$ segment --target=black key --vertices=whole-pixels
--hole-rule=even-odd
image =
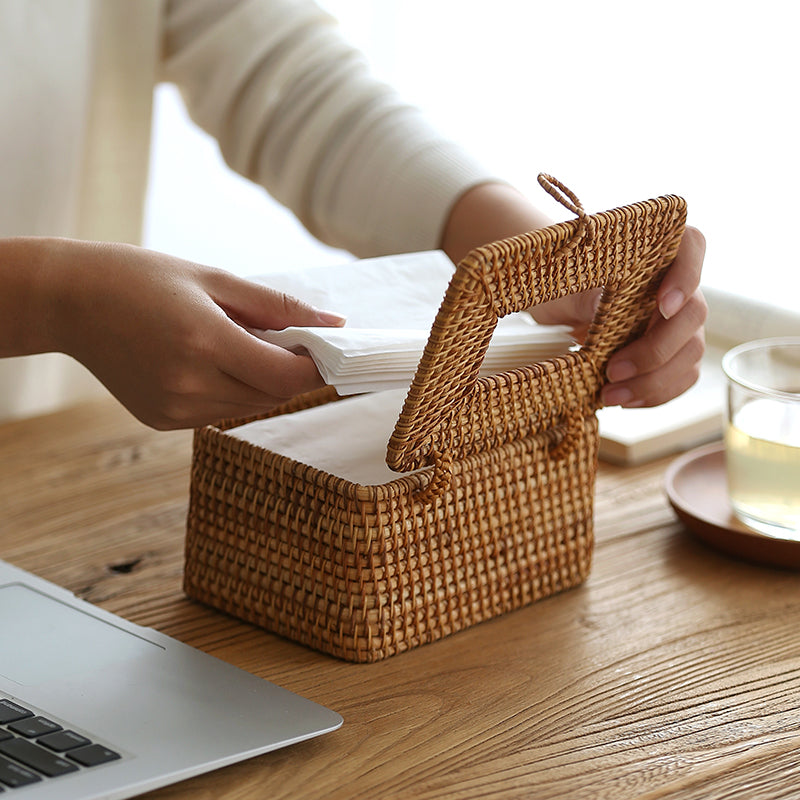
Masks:
[[[60,775],[78,770],[78,768],[66,760],[31,742],[23,739],[16,738],[11,740],[0,742],[0,752],[49,777]]]
[[[5,740],[3,739],[13,738],[12,734],[7,731],[3,730],[5,729],[0,729],[0,741]]]
[[[16,788],[40,781],[40,777],[29,770],[0,756],[0,782],[12,788]]]
[[[33,716],[33,712],[16,704],[5,698],[0,698],[0,724],[6,723]]]
[[[99,744],[90,744],[90,745],[66,752],[68,757],[86,767],[91,767],[119,759],[121,756],[117,753]]]
[[[33,738],[41,736],[61,730],[61,726],[50,720],[39,716],[28,718],[12,723],[8,725],[8,729],[18,734],[27,738]]]
[[[54,733],[50,733],[37,739],[37,742],[56,752],[61,752],[90,744],[90,740],[71,730],[63,730]]]

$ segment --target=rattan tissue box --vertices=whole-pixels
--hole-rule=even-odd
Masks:
[[[686,209],[681,197],[667,196],[592,215],[585,214],[573,194],[554,179],[542,179],[546,189],[579,215],[577,219],[475,249],[458,264],[433,324],[429,340],[386,446],[386,462],[398,477],[367,486],[230,435],[244,420],[231,420],[195,431],[184,583],[188,596],[333,656],[357,662],[373,662],[438,639],[581,583],[589,575],[593,549],[593,503],[599,439],[595,414],[609,356],[645,328],[654,310],[656,287],[675,256],[684,229]],[[496,375],[479,378],[480,365],[498,318],[565,295],[603,287],[597,313],[583,345],[561,355]],[[328,402],[348,403],[329,388],[301,397],[274,410],[269,417],[293,414]]]

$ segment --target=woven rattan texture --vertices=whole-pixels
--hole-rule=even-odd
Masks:
[[[234,615],[347,660],[372,661],[436,639],[581,582],[588,575],[592,546],[592,476],[596,460],[596,429],[592,420],[569,457],[556,461],[546,457],[546,438],[523,440],[456,463],[445,501],[425,505],[412,499],[421,477],[400,479],[388,485],[358,489],[351,484],[251,447],[237,439],[199,432],[192,481],[192,532],[187,543],[186,579],[190,594]]]
[[[566,223],[474,251],[457,267],[387,452],[390,466],[421,470],[379,486],[360,486],[229,436],[224,431],[241,420],[196,431],[186,545],[185,589],[190,596],[322,651],[353,661],[375,661],[442,637],[582,582],[589,573],[593,544],[593,500],[598,444],[595,410],[607,358],[645,325],[653,312],[655,288],[678,248],[686,210],[679,198],[667,197]],[[585,345],[580,351],[489,378],[476,378],[483,352],[499,315],[597,285],[606,289]],[[328,388],[294,401],[273,413],[288,413],[337,398]]]
[[[673,195],[633,205],[578,220],[499,242],[472,252],[463,260],[447,291],[389,447],[388,464],[401,472],[432,463],[437,452],[463,456],[556,424],[565,415],[596,410],[607,362],[611,354],[640,333],[652,314],[655,293],[665,267],[674,259],[685,222],[685,202]],[[515,372],[479,380],[478,372],[498,318],[570,294],[604,286],[604,296],[584,346],[579,352]]]

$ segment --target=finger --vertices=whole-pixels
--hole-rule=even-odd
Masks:
[[[208,414],[212,408],[222,411],[227,416],[258,413],[269,410],[284,402],[289,398],[261,390],[245,383],[226,373],[215,370],[212,375],[200,376],[195,389],[172,395],[176,403],[184,405],[183,417],[193,413]]]
[[[609,361],[607,369],[607,378],[612,383],[622,382],[659,369],[671,361],[702,328],[708,312],[707,304],[701,292],[697,289],[678,313],[670,320],[658,318],[648,329],[645,334],[614,354]],[[702,335],[698,341],[702,344]],[[698,358],[703,357],[700,351]]]
[[[144,414],[137,414],[138,418],[146,424],[158,430],[174,430],[188,428],[197,428],[209,425],[215,425],[225,420],[236,419],[244,419],[265,413],[280,404],[276,402],[255,406],[247,404],[219,403],[206,402],[200,405],[187,404],[171,406],[168,410],[164,409]]]
[[[235,319],[243,324],[256,328],[279,330],[290,326],[309,327],[320,326],[325,327],[345,325],[345,317],[333,311],[321,310],[290,295],[280,292],[260,283],[245,280],[221,270],[210,270],[207,274],[208,290],[211,297]]]
[[[698,288],[706,247],[705,237],[697,228],[686,226],[675,260],[667,272],[659,288],[657,296],[659,310],[664,319],[670,319],[680,311]]]
[[[154,395],[149,392],[146,398],[131,409],[140,420],[158,429],[170,429],[201,426],[227,418],[249,416],[263,413],[286,401],[294,394],[286,396],[281,389],[278,393],[263,391],[213,367],[188,369],[182,375],[176,376],[162,392]],[[316,388],[322,383],[315,369],[309,387]]]
[[[606,406],[618,405],[628,408],[651,407],[667,402],[680,395],[696,382],[700,374],[700,361],[703,351],[702,332],[698,332],[670,362],[658,370],[652,371],[627,381],[606,385],[601,392],[601,402]]]
[[[254,344],[250,358],[230,358],[225,368],[226,374],[278,401],[285,401],[297,395],[320,388],[325,384],[312,358],[303,354],[296,354],[252,337]]]
[[[297,354],[253,336],[240,326],[226,319],[226,323],[219,331],[212,344],[214,348],[213,362],[221,372],[266,395],[281,400],[286,400],[296,395],[322,387],[324,382],[312,358],[305,354]]]

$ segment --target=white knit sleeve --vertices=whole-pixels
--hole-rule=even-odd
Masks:
[[[443,227],[452,204],[465,189],[493,178],[481,165],[433,129],[418,110],[401,101],[397,94],[372,76],[361,54],[345,41],[333,19],[310,0],[170,0],[165,21],[163,79],[178,85],[193,119],[218,140],[224,158],[233,169],[265,187],[270,194],[293,211],[309,231],[319,239],[363,257],[438,247]]]

